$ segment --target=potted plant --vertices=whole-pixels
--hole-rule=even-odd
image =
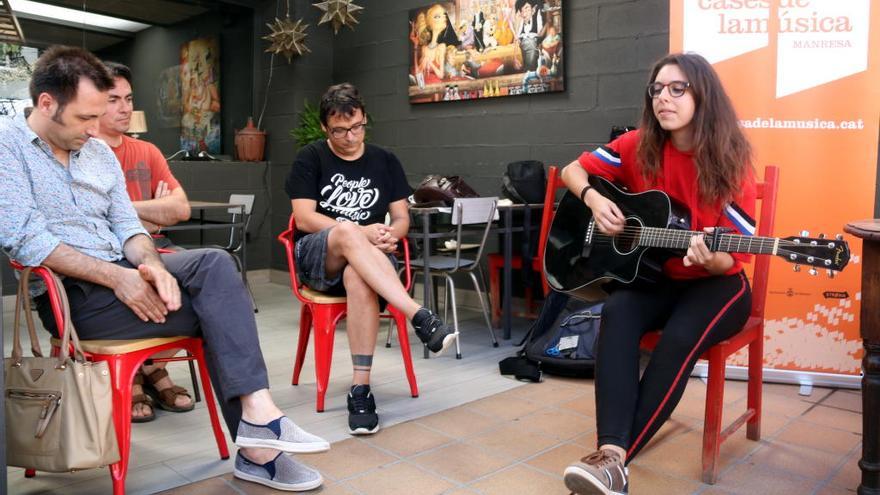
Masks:
[[[326,137],[321,127],[319,108],[311,105],[305,100],[303,110],[299,112],[299,124],[290,131],[290,135],[295,138],[297,148],[300,148],[320,139],[324,139]],[[369,137],[369,123],[367,126],[367,134],[365,137],[365,142]],[[369,121],[370,114],[368,112],[367,116]]]
[[[318,108],[310,105],[307,100],[304,104],[303,110],[299,112],[299,124],[290,131],[290,135],[295,138],[297,149],[310,143],[325,137],[321,125]]]

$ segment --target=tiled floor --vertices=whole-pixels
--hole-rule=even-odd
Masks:
[[[414,366],[420,391],[420,398],[411,399],[396,337],[391,348],[384,347],[387,326],[383,323],[374,361],[372,382],[383,424],[388,426],[425,416],[521,386],[522,384],[498,375],[497,361],[513,353],[510,340],[497,349],[491,346],[487,330],[476,313],[464,313],[462,324],[462,360],[456,360],[453,353],[424,361],[417,339],[411,338]],[[344,328],[338,329],[324,414],[315,412],[315,386],[312,350],[310,345],[299,387],[290,386],[298,323],[299,308],[286,286],[269,283],[265,274],[253,273],[249,276],[260,311],[257,316],[261,346],[269,373],[271,392],[278,406],[308,430],[335,443],[348,438],[345,401],[351,378],[350,354]],[[154,493],[231,472],[232,462],[219,460],[206,409],[200,402],[192,413],[180,414],[157,411],[158,419],[150,423],[133,425],[131,458],[126,486],[128,494]],[[89,495],[111,493],[110,476],[105,468],[66,474],[39,473],[35,479],[25,479],[21,468],[8,468],[9,493],[22,494],[50,493],[68,495]],[[170,376],[179,384],[191,389],[187,367],[181,364],[169,365]],[[8,298],[4,302],[4,330],[11,328],[13,304]],[[514,330],[515,336],[523,334],[528,323],[522,320]],[[4,336],[7,355],[11,349],[11,332],[6,331]],[[43,349],[48,349],[48,333],[40,330]]]
[[[264,282],[255,284],[261,339],[275,399],[284,410],[306,428],[334,442],[328,453],[299,457],[322,472],[326,484],[314,494],[566,494],[560,473],[568,463],[589,452],[595,443],[593,381],[550,378],[539,384],[523,384],[497,375],[497,360],[512,353],[510,340],[493,350],[477,318],[465,322],[462,362],[449,357],[414,361],[422,396],[410,399],[397,348],[378,347],[373,382],[384,427],[375,437],[351,438],[345,431],[344,397],[351,371],[345,334],[338,333],[326,413],[314,413],[314,377],[309,353],[301,387],[289,386],[296,310],[285,287]],[[761,442],[748,441],[742,429],[723,445],[719,481],[714,487],[700,483],[700,453],[705,384],[693,378],[679,407],[654,440],[631,465],[631,494],[853,494],[861,476],[857,467],[861,446],[861,396],[857,391],[814,388],[811,396],[800,397],[796,386],[765,384],[763,434]],[[132,461],[127,487],[129,493],[210,494],[269,494],[270,489],[231,478],[232,461],[219,461],[209,430],[206,411],[201,404],[193,414],[161,414],[157,421],[134,427]],[[107,470],[94,470],[68,475],[42,474],[24,481],[21,469],[10,468],[10,493],[109,493]],[[726,384],[725,409],[728,418],[745,406],[745,383],[730,381]],[[172,374],[182,384],[187,376],[180,365]],[[522,322],[514,333],[523,334]]]
[[[560,475],[567,464],[588,452],[595,444],[593,381],[550,378],[539,384],[530,384],[388,428],[371,437],[347,439],[333,444],[329,453],[299,457],[321,471],[326,481],[319,494],[430,494],[543,495],[568,493]],[[699,483],[702,415],[706,386],[698,379],[693,378],[675,415],[630,467],[631,494],[750,494],[853,494],[860,478],[857,462],[860,456],[860,395],[854,391],[815,389],[811,397],[799,397],[795,386],[766,385],[762,441],[748,441],[742,429],[722,447],[720,478],[715,486]],[[176,495],[207,493],[228,494],[264,494],[270,490],[226,475],[165,492]],[[728,382],[725,410],[733,413],[744,406],[745,387],[742,382]]]

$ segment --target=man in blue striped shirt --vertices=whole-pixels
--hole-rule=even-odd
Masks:
[[[267,372],[260,349],[251,302],[233,261],[226,251],[207,249],[160,255],[140,223],[127,194],[122,171],[111,149],[97,138],[99,117],[105,112],[113,80],[104,65],[92,54],[80,48],[54,47],[47,50],[35,64],[30,90],[34,106],[27,117],[0,123],[0,245],[5,254],[27,266],[45,265],[63,276],[73,321],[82,339],[129,339],[172,336],[201,336],[204,340],[209,369],[230,434],[240,447],[235,466],[235,476],[276,488],[304,490],[319,487],[322,475],[281,452],[308,453],[330,449],[328,442],[297,427],[274,403],[268,391]],[[46,328],[58,335],[46,294],[36,297],[38,310]]]

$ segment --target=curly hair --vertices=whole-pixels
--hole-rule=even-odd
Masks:
[[[699,199],[706,205],[727,202],[734,196],[747,174],[752,172],[752,149],[739,124],[734,108],[716,72],[705,58],[695,53],[674,53],[664,57],[654,64],[650,75],[649,84],[654,82],[659,71],[666,65],[677,65],[686,76],[695,104],[695,109],[691,124],[693,128],[693,159],[697,169]],[[662,128],[653,111],[652,98],[646,91],[640,125],[641,132],[637,152],[645,179],[650,182],[659,175],[662,167],[663,149],[671,134]]]

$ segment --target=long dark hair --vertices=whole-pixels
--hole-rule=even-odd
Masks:
[[[654,82],[659,71],[666,65],[677,65],[687,77],[695,104],[695,111],[691,122],[693,130],[693,155],[698,177],[698,190],[700,201],[707,205],[728,201],[735,195],[745,177],[752,172],[751,147],[740,127],[734,108],[717,74],[706,59],[696,53],[675,53],[666,56],[654,64],[648,84]],[[640,125],[641,131],[637,152],[642,165],[643,175],[649,182],[658,176],[662,167],[663,149],[671,134],[661,127],[653,111],[652,98],[646,91]]]

